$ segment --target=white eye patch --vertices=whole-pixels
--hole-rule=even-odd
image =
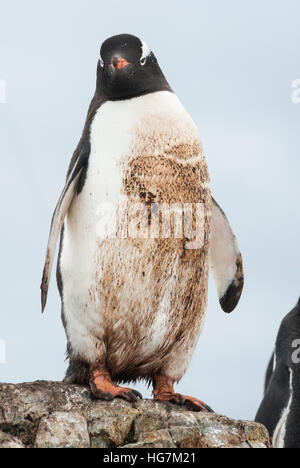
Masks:
[[[146,62],[147,57],[151,54],[151,51],[147,44],[143,41],[141,39],[142,47],[142,54],[140,60],[141,65],[144,65]]]

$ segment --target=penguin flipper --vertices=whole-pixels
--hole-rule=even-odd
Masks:
[[[274,370],[275,355],[275,351],[274,351],[269,362],[265,377],[265,384],[264,391],[266,394],[267,389],[272,377]]]
[[[228,313],[234,310],[238,303],[243,289],[244,281],[242,258],[236,238],[225,214],[214,199],[212,199],[212,217],[209,259],[210,269],[212,274],[217,288],[220,304],[223,310]]]
[[[42,312],[43,312],[46,304],[49,284],[53,263],[57,241],[63,225],[65,217],[76,192],[77,192],[79,180],[88,159],[88,150],[87,145],[83,144],[76,160],[70,172],[67,177],[67,181],[61,194],[53,214],[48,241],[47,250],[41,285],[41,302]]]

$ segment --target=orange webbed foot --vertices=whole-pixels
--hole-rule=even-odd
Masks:
[[[202,401],[194,397],[183,395],[175,392],[173,393],[166,393],[158,394],[154,396],[154,400],[159,401],[167,401],[183,406],[192,411],[198,411],[213,412],[213,410],[206,404]]]
[[[154,391],[153,389],[154,400],[159,401],[166,401],[177,404],[183,406],[192,411],[196,411],[213,412],[213,410],[206,404],[202,401],[196,398],[189,396],[180,394],[175,392],[173,388],[173,380],[168,377],[162,376],[155,376],[154,383],[155,381]]]
[[[119,386],[113,383],[109,373],[106,369],[96,369],[92,371],[90,381],[90,388],[92,393],[95,398],[110,401],[118,397],[130,402],[137,402],[138,398],[142,398],[142,396],[138,391],[128,388]]]

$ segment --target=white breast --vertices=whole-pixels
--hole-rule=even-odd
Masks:
[[[148,314],[151,307],[151,290],[148,299],[145,281],[151,274],[151,265],[146,261],[149,251],[144,254],[128,243],[125,250],[118,240],[113,244],[99,242],[97,227],[99,220],[99,206],[106,204],[117,206],[120,200],[126,170],[130,161],[141,156],[165,155],[169,158],[179,159],[169,149],[181,144],[201,146],[196,126],[175,95],[167,90],[123,101],[107,102],[98,109],[91,126],[90,137],[91,148],[86,179],[82,191],[73,202],[65,222],[65,230],[61,260],[61,270],[63,281],[63,297],[67,332],[74,351],[92,361],[97,358],[97,346],[91,346],[91,336],[100,338],[104,331],[105,319],[102,314],[104,297],[95,292],[100,281],[106,284],[108,278],[100,275],[110,267],[113,271],[125,269],[124,278],[128,278],[128,274],[135,274],[139,264],[143,271],[139,272],[140,285],[135,283],[135,293],[130,287],[123,289],[114,285],[115,289],[122,291],[122,298],[117,298],[122,305],[118,314],[132,309],[132,295],[140,297],[139,288],[144,292],[142,313]],[[170,292],[163,296],[160,309],[154,325],[159,327],[159,333],[153,333],[152,342],[144,345],[148,352],[158,346],[168,326],[165,314],[169,310]],[[114,317],[114,330],[120,321],[120,316]],[[143,317],[139,317],[139,323],[143,323]],[[141,265],[144,257],[145,265]],[[175,270],[174,279],[178,275]],[[176,267],[176,257],[173,261]]]
[[[86,180],[82,191],[72,205],[66,221],[66,231],[71,230],[77,244],[79,240],[76,234],[91,237],[89,244],[96,247],[95,240],[96,227],[101,213],[100,204],[108,204],[117,205],[120,199],[124,173],[131,159],[148,151],[149,155],[164,154],[170,142],[176,146],[176,140],[189,142],[199,137],[195,124],[174,93],[163,91],[123,101],[108,101],[98,109],[91,126],[90,137],[91,149]],[[81,243],[85,240],[81,237]]]

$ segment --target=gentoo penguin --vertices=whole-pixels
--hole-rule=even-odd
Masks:
[[[169,85],[153,53],[143,41],[131,35],[123,34],[109,38],[102,44],[98,61],[96,90],[90,105],[82,136],[71,160],[65,185],[53,215],[42,282],[42,310],[45,306],[52,264],[58,237],[61,232],[57,277],[62,304],[62,318],[66,333],[69,364],[65,379],[69,383],[89,384],[94,397],[107,400],[117,397],[132,401],[141,396],[135,391],[117,384],[143,379],[154,384],[153,399],[173,402],[197,411],[210,409],[196,398],[176,393],[172,385],[181,379],[191,360],[203,323],[206,305],[209,262],[216,282],[222,308],[230,313],[238,303],[243,285],[243,272],[241,256],[236,239],[222,210],[211,198],[208,172],[198,132],[194,123]]]
[[[264,397],[256,416],[256,421],[265,425],[268,430],[275,448],[300,448],[300,299],[297,305],[282,321],[276,340],[275,350],[268,366],[266,377]]]

